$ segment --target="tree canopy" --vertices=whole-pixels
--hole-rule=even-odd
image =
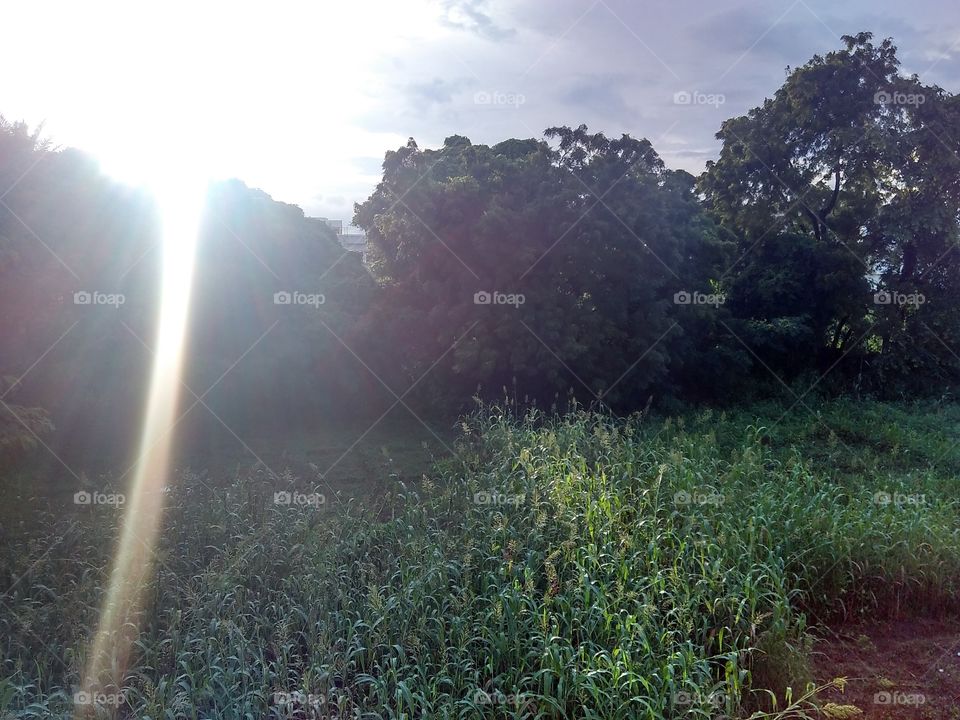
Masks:
[[[368,199],[356,205],[354,222],[369,233],[368,265],[342,248],[325,224],[236,180],[211,186],[201,235],[191,325],[185,396],[213,389],[185,426],[272,426],[359,413],[378,414],[399,399],[441,412],[461,410],[477,393],[551,405],[568,397],[628,412],[655,402],[733,401],[800,382],[803,389],[895,396],[953,392],[960,373],[960,97],[901,73],[894,44],[862,33],[843,38],[843,47],[789,71],[783,85],[760,105],[721,124],[719,157],[699,177],[667,168],[649,140],[562,126],[547,128],[542,139],[509,139],[489,147],[454,134],[437,149],[423,149],[413,140],[384,156],[382,179]],[[54,147],[36,130],[3,120],[0,126],[0,384],[0,453],[38,442],[53,428],[87,448],[98,435],[115,440],[135,427],[149,370],[159,284],[159,214],[150,194],[114,183],[79,151]],[[83,304],[83,292],[124,298],[111,308]]]

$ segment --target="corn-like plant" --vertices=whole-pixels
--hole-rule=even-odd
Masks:
[[[820,416],[777,418],[784,408],[768,407],[726,415],[709,412],[661,422],[639,416],[624,420],[576,409],[565,416],[517,415],[509,408],[483,407],[465,421],[456,456],[439,461],[430,476],[413,485],[394,482],[388,496],[351,499],[329,494],[321,506],[272,503],[278,484],[310,488],[255,467],[225,487],[187,471],[170,494],[148,605],[141,613],[135,659],[122,681],[123,703],[92,709],[97,716],[129,718],[442,718],[635,718],[804,717],[816,699],[813,691],[774,707],[764,698],[807,683],[803,661],[809,625],[915,609],[941,609],[956,602],[960,569],[956,452],[945,439],[960,417],[950,408],[922,412],[914,408],[838,402],[824,407]],[[105,587],[120,514],[96,510],[68,519],[52,505],[30,530],[10,535],[0,554],[8,591],[0,621],[0,717],[70,717]]]

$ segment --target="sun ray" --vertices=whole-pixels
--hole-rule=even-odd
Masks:
[[[169,176],[170,180],[153,184],[162,213],[163,259],[160,313],[151,381],[145,411],[138,459],[110,579],[84,677],[84,690],[89,693],[121,693],[131,651],[139,631],[138,617],[143,608],[144,590],[149,584],[155,564],[154,552],[163,511],[165,487],[170,480],[173,429],[176,419],[196,246],[205,194],[203,184]]]

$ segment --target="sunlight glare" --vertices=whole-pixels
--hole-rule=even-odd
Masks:
[[[201,174],[184,173],[182,168],[191,166],[169,162],[165,167],[178,169],[154,173],[155,180],[151,184],[161,212],[163,253],[160,313],[149,393],[146,404],[139,452],[128,504],[110,578],[110,582],[85,675],[84,690],[91,693],[121,692],[132,646],[139,635],[139,617],[144,608],[144,590],[150,583],[155,562],[154,552],[162,515],[165,490],[170,481],[173,428],[176,421],[196,246],[206,191],[206,182]]]

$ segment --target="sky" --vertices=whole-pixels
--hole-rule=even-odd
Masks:
[[[30,0],[5,7],[0,33],[0,115],[38,125],[59,145],[79,147],[97,158],[106,172],[126,182],[148,183],[164,172],[206,178],[237,177],[283,201],[300,205],[308,215],[350,220],[354,202],[363,201],[377,184],[384,153],[414,137],[421,147],[436,147],[454,133],[488,145],[512,137],[540,137],[547,126],[587,124],[591,130],[649,138],[668,166],[696,173],[719,152],[714,135],[722,121],[758,105],[782,84],[786,69],[842,46],[840,36],[870,30],[877,40],[893,36],[905,71],[953,92],[960,91],[960,4],[953,0],[751,0],[403,0],[168,2]]]

